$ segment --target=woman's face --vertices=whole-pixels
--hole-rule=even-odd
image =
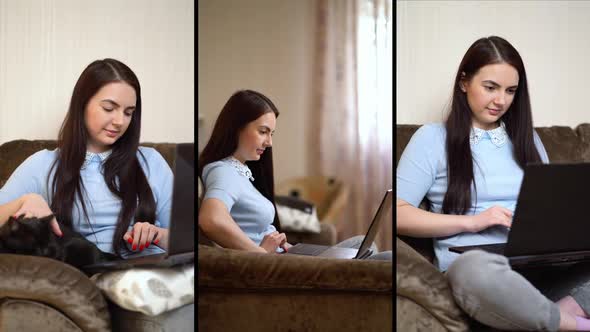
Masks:
[[[85,124],[89,137],[87,145],[87,151],[99,153],[108,150],[126,131],[131,121],[136,104],[136,93],[133,87],[124,82],[113,82],[102,87],[88,102],[85,111]]]
[[[486,130],[495,129],[498,125],[498,121],[505,113],[512,103],[518,86],[519,80],[518,71],[513,67],[505,63],[487,65],[483,67],[468,81],[461,81],[460,86],[462,91],[467,94],[467,100],[472,113],[473,126],[479,128]]]
[[[254,160],[259,160],[266,148],[272,146],[272,136],[274,133],[276,125],[276,117],[273,111],[264,114],[255,120],[249,123],[240,131],[239,136],[238,148],[233,155],[234,157],[243,163]]]

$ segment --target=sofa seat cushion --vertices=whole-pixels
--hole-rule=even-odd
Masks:
[[[313,290],[328,290],[348,292],[368,292],[388,294],[392,294],[392,261],[362,260],[350,260],[292,255],[266,254],[211,247],[199,245],[198,252],[198,267],[199,289],[208,288],[218,288],[258,290],[286,289]]]
[[[112,314],[112,325],[113,331],[138,332],[174,332],[195,331],[194,316],[194,303],[188,304],[170,311],[165,312],[155,316],[150,316],[134,311],[130,311],[122,308],[109,301],[110,310]]]

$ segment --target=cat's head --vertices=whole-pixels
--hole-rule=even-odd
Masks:
[[[11,217],[9,219],[0,229],[0,247],[4,250],[8,250],[15,253],[32,253],[41,246],[46,246],[51,235],[50,221],[54,218],[53,214],[42,218],[25,218],[23,215],[17,218]]]

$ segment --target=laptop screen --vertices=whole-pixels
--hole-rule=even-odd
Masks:
[[[174,178],[172,202],[169,236],[168,247],[168,255],[183,253],[194,251],[194,241],[195,228],[194,207],[196,203],[194,193],[195,189],[194,172],[194,143],[181,143],[176,145],[176,158],[174,164]]]
[[[365,253],[369,249],[375,238],[382,220],[386,218],[391,210],[393,201],[392,200],[392,189],[389,189],[385,194],[379,207],[376,213],[365,237],[358,251],[356,258],[362,257]]]

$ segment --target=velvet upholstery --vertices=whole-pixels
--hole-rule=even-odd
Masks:
[[[199,245],[198,256],[198,286],[199,290],[198,309],[198,328],[205,331],[214,330],[224,331],[249,329],[254,330],[331,331],[346,330],[369,331],[391,331],[393,316],[392,300],[392,262],[382,261],[329,259],[315,257],[261,254]]]
[[[413,238],[398,235],[396,243],[396,277],[397,329],[404,331],[464,331],[468,329],[475,331],[495,331],[491,328],[484,327],[461,314],[451,295],[445,275],[439,272],[431,263],[434,256],[431,238]],[[543,127],[535,128],[541,139],[546,149],[551,162],[590,162],[590,124],[581,124],[575,128],[561,126]],[[413,133],[421,126],[417,125],[397,125],[396,132],[396,166],[403,152]]]
[[[65,315],[60,315],[64,322],[68,322],[67,327],[73,323],[84,331],[110,331],[110,320],[107,305],[99,290],[94,285],[82,272],[71,266],[49,258],[7,254],[1,254],[0,259],[0,298],[6,298],[22,300],[36,301],[52,308],[56,308]],[[27,302],[21,301],[18,310],[13,303],[9,307],[6,301],[2,308],[20,312],[24,316],[38,306],[26,306]],[[54,317],[57,313],[47,310],[40,311],[52,313],[46,317]],[[42,316],[32,315],[39,324]]]
[[[194,330],[194,303],[156,316],[149,316],[126,310],[106,301],[100,291],[85,274],[71,266],[48,258],[17,255],[0,254],[0,331],[112,331],[146,331],[160,331],[165,332]],[[30,155],[42,149],[54,149],[57,142],[46,140],[17,140],[0,144],[0,187],[2,187],[14,170]],[[154,147],[172,168],[174,162],[176,143],[141,143],[142,146]]]
[[[198,329],[204,331],[241,331],[245,330],[262,331],[344,331],[348,330],[367,331],[391,331],[393,327],[392,290],[392,262],[328,259],[315,257],[261,254],[221,248],[213,245],[199,230],[198,267]],[[317,239],[320,244],[335,244],[334,225],[321,223],[322,231]],[[313,243],[308,234],[288,234],[289,241],[294,242],[292,236],[299,236],[307,243]],[[331,240],[322,243],[321,234],[325,234],[324,227],[328,227]],[[202,197],[202,188],[198,198],[198,207]],[[198,188],[203,187],[199,179]]]
[[[0,304],[0,331],[33,331],[56,332],[82,332],[83,330],[58,310],[51,306],[35,301],[15,299],[5,299]]]
[[[446,278],[436,267],[398,238],[396,245],[396,287],[397,301],[400,305],[397,309],[397,328],[401,331],[422,330],[418,324],[427,324],[428,330],[457,331],[468,331],[468,318],[455,303]],[[420,320],[406,319],[410,317],[415,317],[411,308],[420,307]]]

